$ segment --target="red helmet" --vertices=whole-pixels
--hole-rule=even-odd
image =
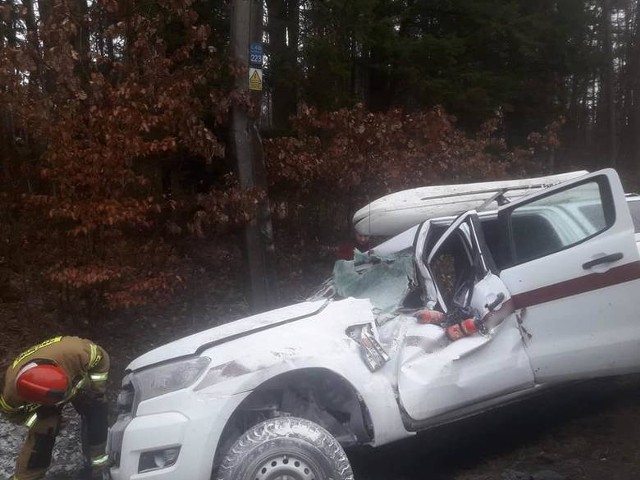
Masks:
[[[18,394],[24,401],[46,405],[53,405],[63,400],[67,394],[70,384],[69,380],[63,369],[56,365],[52,364],[39,364],[35,362],[30,362],[21,369],[16,378],[16,388]]]

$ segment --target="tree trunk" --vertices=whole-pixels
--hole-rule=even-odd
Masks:
[[[276,130],[290,130],[290,117],[297,113],[297,95],[298,73],[297,63],[299,28],[299,7],[298,0],[267,0],[268,17],[267,28],[269,41],[268,52],[270,57],[269,80],[271,87],[272,117],[272,127]]]
[[[628,88],[626,95],[628,98],[628,133],[627,137],[629,143],[628,147],[630,164],[633,165],[636,175],[640,177],[640,7],[636,1],[635,10],[634,29],[632,35],[627,74]]]
[[[8,48],[15,48],[17,45],[17,37],[16,33],[17,19],[17,8],[13,1],[9,0],[7,3],[7,6],[10,10],[6,23],[3,21],[3,35],[6,39]]]
[[[11,180],[9,171],[14,143],[14,137],[13,114],[11,105],[5,104],[0,107],[0,180],[10,186]],[[0,48],[16,48],[17,43],[16,20],[16,8],[13,2],[8,2],[7,6],[11,9],[9,15],[0,18]],[[8,89],[12,89],[13,78],[3,88],[3,93],[6,94]],[[17,75],[16,71],[12,69],[9,74],[10,77]]]
[[[37,23],[35,17],[33,0],[23,0],[23,5],[25,10],[24,23],[25,21],[27,43],[29,50],[29,55],[31,55],[37,68],[35,73],[35,77],[31,76],[29,78],[29,84],[32,89],[36,89],[38,85],[44,87],[44,69],[38,37]]]
[[[87,0],[70,0],[70,15],[72,21],[76,27],[76,32],[72,39],[72,44],[73,48],[78,55],[78,60],[75,71],[80,79],[82,84],[87,84],[89,80],[90,50],[88,20],[87,15],[88,13]]]
[[[42,87],[45,93],[52,94],[55,90],[56,81],[53,69],[51,65],[53,60],[50,52],[53,46],[50,36],[53,11],[53,0],[38,0],[38,10],[40,18],[40,39],[42,47],[42,56],[40,61],[42,66],[41,77]]]
[[[367,100],[367,107],[373,111],[387,111],[390,105],[392,95],[391,90],[391,77],[388,65],[391,60],[385,54],[383,49],[379,45],[374,45],[369,52],[366,80],[367,82],[366,94]]]
[[[606,157],[610,166],[615,167],[617,158],[617,137],[615,103],[615,81],[612,26],[611,13],[612,15],[611,0],[603,0],[602,5],[602,36],[604,59],[602,79],[602,84],[601,103],[603,116],[600,130],[603,134],[603,144]]]

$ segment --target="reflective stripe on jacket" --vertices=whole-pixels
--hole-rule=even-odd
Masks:
[[[67,396],[61,403],[71,400],[79,390],[84,389],[90,390],[100,393],[104,393],[109,369],[109,358],[107,353],[100,347],[89,340],[70,336],[59,336],[45,341],[26,350],[18,356],[6,371],[4,388],[0,397],[0,411],[10,416],[33,413],[40,405],[30,404],[21,399],[17,393],[15,383],[16,377],[22,367],[32,361],[40,359],[54,362],[65,371],[72,386]],[[29,417],[24,420],[29,422]]]

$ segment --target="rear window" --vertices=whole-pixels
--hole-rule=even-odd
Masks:
[[[604,217],[604,213],[600,205],[594,204],[589,205],[585,205],[578,208],[580,212],[590,224],[592,228],[597,230],[601,228],[601,226],[606,224],[606,221]]]
[[[629,208],[633,220],[635,232],[640,234],[640,201],[627,201]]]

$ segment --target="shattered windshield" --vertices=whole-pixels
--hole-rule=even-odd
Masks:
[[[375,308],[381,312],[390,312],[401,306],[408,294],[417,288],[416,275],[412,253],[401,253],[380,257],[357,252],[354,261],[339,260],[335,263],[332,277],[315,296],[335,296],[339,298],[351,297],[365,299],[369,299]]]

